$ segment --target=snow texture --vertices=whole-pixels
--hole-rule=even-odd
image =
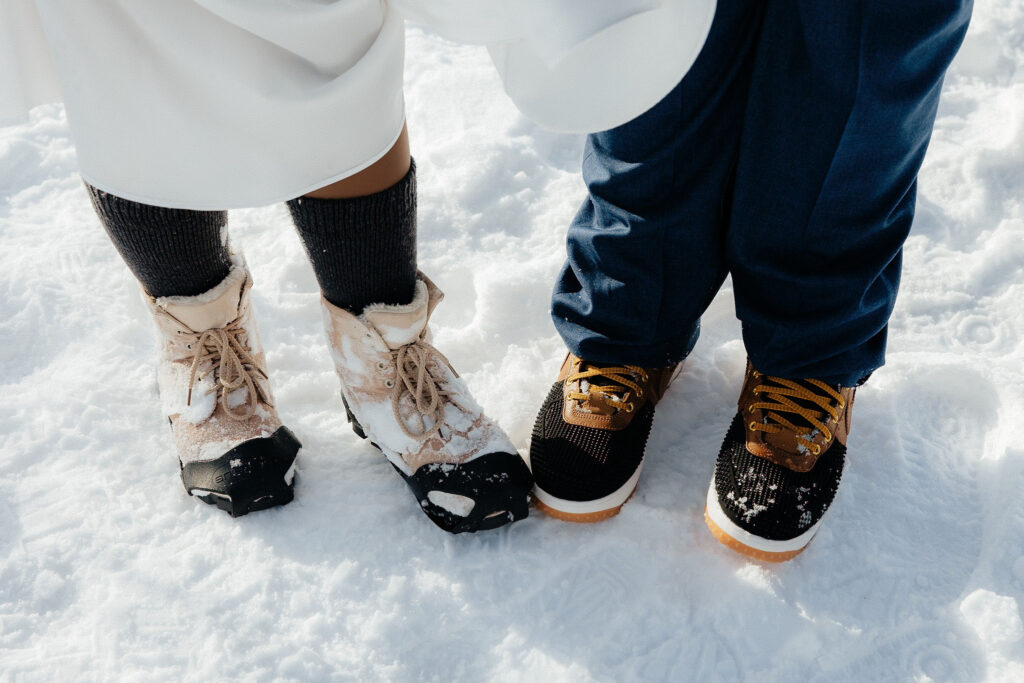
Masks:
[[[892,322],[888,363],[858,395],[847,472],[833,509],[804,555],[777,567],[749,562],[716,543],[702,523],[703,495],[744,374],[744,356],[728,283],[705,316],[703,337],[659,409],[638,493],[616,519],[590,526],[564,524],[538,514],[500,531],[450,538],[431,525],[384,457],[348,429],[320,322],[315,281],[283,205],[232,212],[232,241],[245,251],[257,284],[253,296],[281,416],[304,443],[293,504],[235,519],[186,497],[156,393],[151,329],[134,283],[95,219],[75,169],[75,153],[61,108],[37,108],[30,122],[0,133],[0,681],[114,680],[675,681],[1024,681],[1024,420],[1024,5],[1018,0],[978,2],[970,34],[947,79],[931,149],[921,176],[918,220],[907,246],[902,292]],[[421,266],[448,294],[432,320],[435,338],[484,406],[525,450],[534,416],[562,360],[563,349],[548,319],[548,294],[564,252],[564,231],[584,192],[578,175],[581,138],[548,133],[522,118],[506,100],[483,50],[452,45],[411,26],[407,64],[409,123],[419,170]]]

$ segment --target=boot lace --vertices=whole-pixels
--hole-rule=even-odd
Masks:
[[[577,359],[574,363],[572,372],[565,380],[569,384],[582,380],[587,380],[589,392],[568,392],[567,399],[583,402],[590,411],[602,414],[619,410],[631,413],[635,410],[635,403],[627,400],[623,394],[632,391],[635,398],[642,399],[645,392],[641,385],[647,382],[649,378],[648,373],[642,367],[630,365],[603,367],[588,363],[589,369],[583,369],[584,361]],[[612,384],[594,384],[592,378],[600,378]]]
[[[752,430],[774,434],[786,429],[796,434],[798,444],[817,455],[821,454],[821,445],[812,442],[815,431],[822,434],[826,444],[832,440],[833,434],[826,424],[825,420],[839,421],[839,412],[845,408],[845,401],[839,392],[830,385],[815,379],[790,380],[754,372],[754,378],[759,380],[751,391],[762,400],[749,405],[750,414],[759,409],[766,411],[764,422],[751,421],[748,426]]]
[[[434,376],[428,368],[431,357],[451,368],[449,360],[421,336],[417,341],[400,347],[391,353],[396,367],[396,379],[392,391],[392,401],[393,411],[396,421],[404,433],[411,438],[422,441],[439,432],[443,423],[443,416],[445,404],[450,401],[459,405],[454,399],[452,391],[442,388],[444,380]],[[421,430],[417,431],[409,427],[400,414],[399,407],[404,394],[409,395],[419,417]],[[428,417],[432,425],[427,426]]]
[[[183,333],[193,338],[188,342],[194,351],[189,376],[187,405],[191,405],[191,397],[195,382],[213,373],[219,402],[228,416],[238,421],[245,421],[254,414],[259,403],[271,404],[268,397],[254,377],[258,375],[266,379],[267,375],[257,364],[246,346],[238,337],[245,332],[238,318],[222,328],[211,329],[200,333]],[[226,398],[235,390],[243,386],[247,389],[245,402],[240,411],[232,410]],[[198,371],[208,360],[210,364],[204,371]]]

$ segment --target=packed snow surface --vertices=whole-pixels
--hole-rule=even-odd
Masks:
[[[747,561],[714,541],[701,517],[716,452],[735,407],[745,359],[728,283],[704,317],[704,335],[659,409],[639,490],[617,518],[595,525],[567,525],[539,514],[495,532],[451,537],[434,528],[386,460],[347,426],[321,325],[315,281],[283,205],[232,212],[231,239],[247,256],[255,277],[254,303],[281,415],[304,443],[293,504],[236,520],[185,495],[156,392],[152,331],[136,286],[94,217],[76,172],[74,147],[60,106],[38,108],[26,123],[0,132],[0,681],[151,680],[496,680],[1024,681],[1024,140],[1024,6],[1017,0],[978,2],[968,40],[951,70],[921,181],[918,219],[906,249],[904,284],[892,322],[888,363],[858,395],[846,475],[834,507],[806,552],[788,564],[768,566]],[[564,230],[584,193],[578,173],[582,139],[545,132],[520,116],[505,98],[483,50],[450,44],[411,26],[407,62],[409,124],[420,175],[420,265],[448,295],[432,321],[437,346],[454,362],[483,406],[525,451],[533,419],[565,353],[548,317],[548,295],[564,252]]]

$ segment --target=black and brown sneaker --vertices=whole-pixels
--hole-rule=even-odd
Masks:
[[[800,553],[816,532],[837,491],[843,469],[855,388],[830,385],[815,379],[792,380],[760,374],[749,363],[739,402],[739,410],[729,429],[718,457],[705,508],[705,521],[717,540],[736,551],[763,561],[785,561]]]
[[[541,408],[534,428],[530,452],[530,462],[535,480],[534,501],[540,510],[559,519],[576,522],[596,522],[615,515],[633,493],[637,485],[656,404],[667,388],[678,365],[654,369],[628,365],[618,366],[588,362],[570,354],[564,362],[558,377]]]

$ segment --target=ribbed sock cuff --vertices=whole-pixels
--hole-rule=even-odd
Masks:
[[[231,263],[226,230],[228,212],[173,209],[137,203],[100,190],[86,183],[93,206],[109,236],[126,263],[148,294],[154,297],[173,296],[193,296],[209,290],[223,280],[231,269]]]
[[[414,162],[403,179],[388,189],[369,196],[343,199],[324,199],[301,197],[287,202],[291,215],[309,256],[324,297],[333,304],[358,315],[365,306],[376,303],[405,304],[413,299],[416,280],[416,179]]]

